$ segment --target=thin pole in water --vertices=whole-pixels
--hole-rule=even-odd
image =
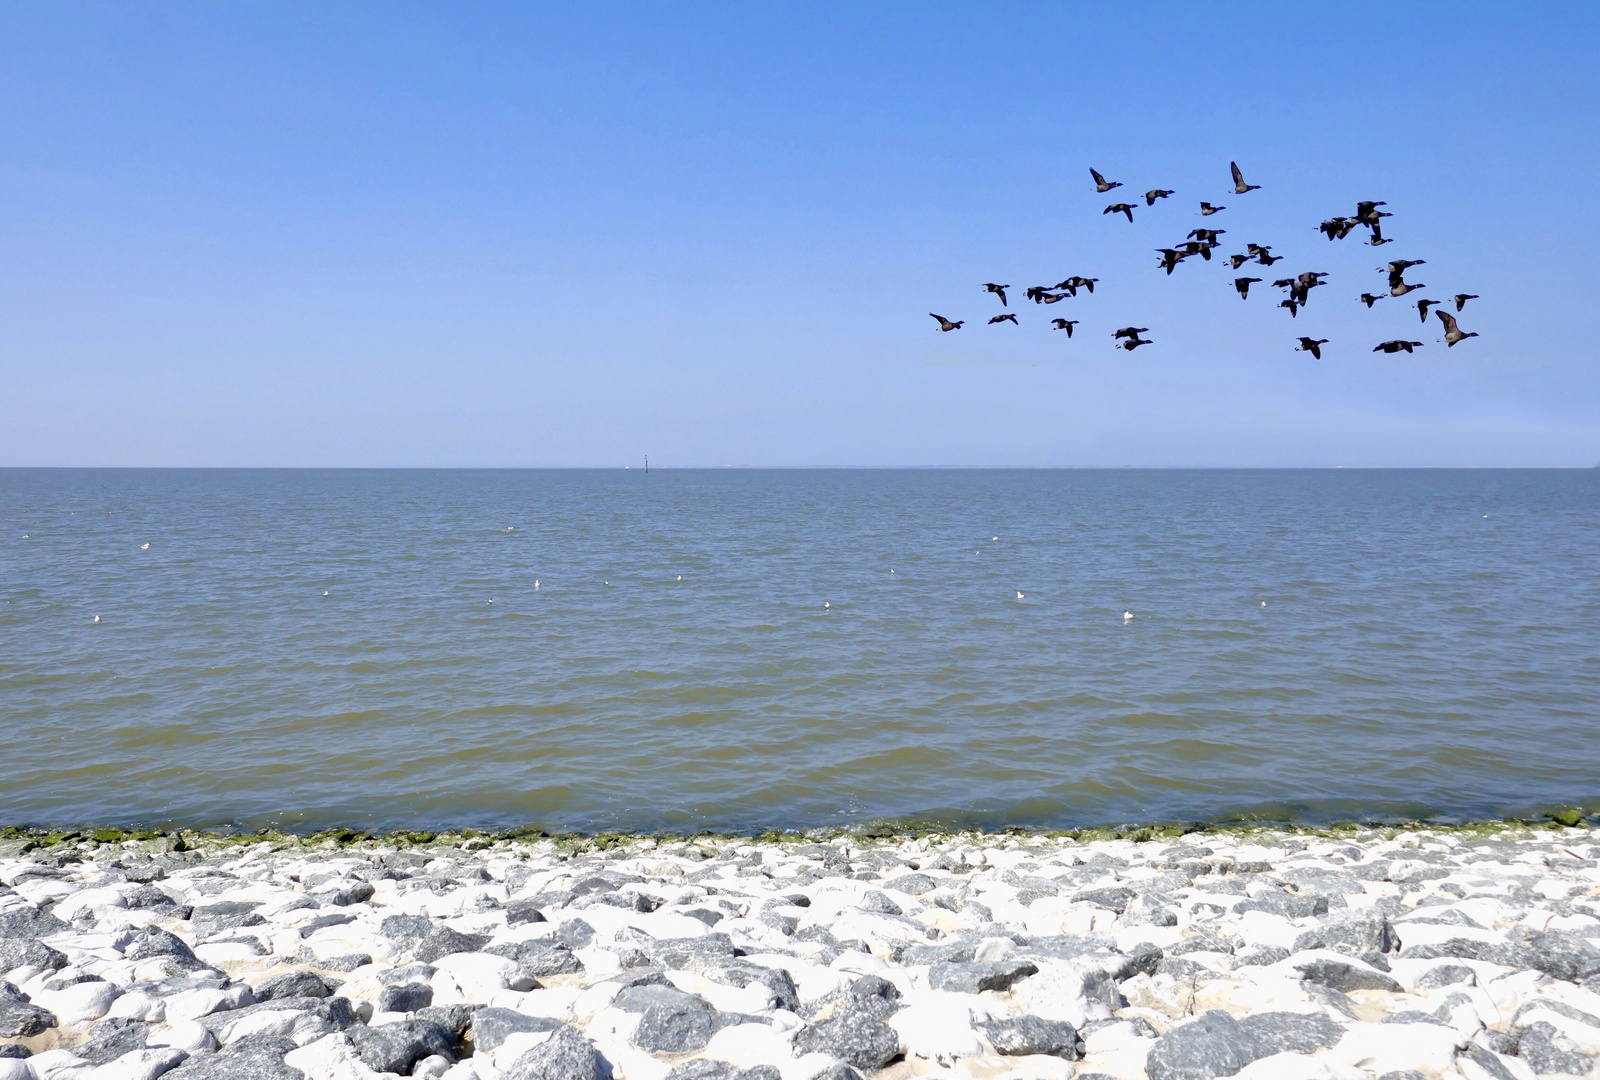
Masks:
[[[645,470],[648,475],[648,457],[646,454],[645,459]]]

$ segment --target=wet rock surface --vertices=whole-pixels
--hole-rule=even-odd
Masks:
[[[836,1080],[916,1077],[1207,1080],[1212,1077],[1467,1080],[1600,1075],[1600,835],[1571,828],[1482,831],[1379,830],[1327,837],[1266,831],[1131,842],[956,836],[901,841],[635,841],[605,852],[579,852],[550,841],[415,845],[202,842],[199,852],[89,843],[0,856],[0,1080],[364,1080],[395,1075],[466,1080]]]

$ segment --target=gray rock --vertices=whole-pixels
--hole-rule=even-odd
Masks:
[[[1225,1012],[1212,1010],[1189,1022],[1173,1028],[1156,1040],[1147,1055],[1146,1070],[1149,1080],[1207,1080],[1233,1075],[1268,1052],[1262,1042]]]
[[[1327,913],[1329,906],[1327,897],[1318,895],[1297,895],[1280,892],[1273,892],[1239,901],[1233,905],[1233,913],[1240,914],[1250,911],[1261,911],[1292,919],[1323,915]]]
[[[1403,993],[1403,987],[1390,976],[1362,965],[1339,962],[1325,957],[1294,965],[1302,980],[1318,984],[1343,992],[1365,989],[1387,991],[1393,993]]]
[[[199,1018],[198,1022],[214,1032],[242,1017],[265,1011],[283,1011],[309,1014],[326,1022],[337,1030],[346,1030],[358,1024],[358,1019],[350,999],[340,996],[320,997],[285,997],[247,1005],[238,1009],[210,1014]]]
[[[1444,1021],[1434,1015],[1416,1010],[1403,1010],[1391,1014],[1385,1017],[1382,1022],[1387,1024],[1404,1023],[1421,1023],[1445,1026]]]
[[[828,1053],[855,1068],[871,1072],[882,1068],[900,1055],[899,1036],[888,1025],[859,1011],[849,1010],[825,1021],[809,1025],[798,1032],[794,1043],[797,1055],[815,1052]]]
[[[0,940],[0,972],[10,971],[27,964],[47,970],[59,970],[67,966],[68,962],[64,954],[34,938]]]
[[[352,882],[346,882],[329,892],[318,894],[318,898],[333,906],[347,906],[371,899],[375,892],[374,886],[368,882],[359,880]]]
[[[10,982],[0,981],[0,1037],[31,1037],[57,1025],[58,1021],[53,1013],[31,1003],[30,999]]]
[[[431,1006],[415,1011],[413,1019],[430,1021],[439,1025],[452,1033],[459,1047],[472,1025],[475,1007],[462,1003],[440,1006]]]
[[[174,934],[156,927],[147,927],[136,935],[123,951],[127,960],[142,960],[157,957],[166,958],[181,970],[195,970],[206,966],[197,959],[189,945]]]
[[[515,926],[534,923],[540,923],[548,921],[540,910],[532,901],[522,900],[508,903],[503,907],[507,917],[508,926]]]
[[[0,1044],[0,1058],[13,1058],[24,1059],[32,1055],[32,1051],[26,1046],[19,1044]]]
[[[384,986],[379,992],[376,1002],[376,1009],[385,1012],[414,1012],[432,1005],[433,990],[430,984],[417,982]]]
[[[324,979],[310,971],[294,971],[264,981],[253,989],[254,1000],[259,1002],[282,998],[299,997],[326,998],[333,991]]]
[[[660,1005],[674,1008],[712,1010],[710,1003],[698,996],[678,989],[669,982],[663,980],[659,982],[642,982],[626,987],[618,993],[613,1002],[613,1007],[623,1011],[642,1014],[652,1007]]]
[[[1343,895],[1360,894],[1365,891],[1362,881],[1350,873],[1319,867],[1296,867],[1284,871],[1282,876],[1285,881],[1294,886],[1298,894],[1303,895],[1339,898],[1341,903]]]
[[[169,894],[153,884],[146,884],[126,898],[129,908],[148,909],[176,907],[178,902]]]
[[[595,936],[595,929],[583,919],[571,919],[561,924],[557,931],[556,936],[557,941],[571,949],[577,949],[586,948],[594,942]]]
[[[610,1080],[611,1072],[609,1064],[583,1036],[570,1027],[552,1033],[550,1039],[523,1054],[505,1071],[503,1080]]]
[[[374,959],[368,954],[358,953],[315,960],[316,965],[325,970],[344,972],[349,972],[372,963]]]
[[[427,1020],[409,1019],[404,1021],[376,1026],[356,1025],[346,1031],[362,1062],[376,1071],[409,1074],[413,1065],[423,1058],[435,1055],[453,1059],[456,1048],[455,1035],[438,1024]]]
[[[1516,1074],[1501,1061],[1499,1055],[1488,1049],[1477,1045],[1469,1045],[1461,1055],[1471,1060],[1494,1080],[1517,1080]]]
[[[696,1059],[681,1064],[669,1075],[668,1080],[781,1080],[781,1073],[776,1067],[768,1065],[756,1066],[742,1070],[727,1062],[711,1059]],[[850,1070],[858,1078],[860,1073]]]
[[[1235,963],[1237,967],[1252,966],[1268,966],[1279,962],[1288,958],[1290,954],[1288,950],[1278,946],[1268,945],[1262,945],[1235,953]]]
[[[899,916],[903,914],[903,909],[880,890],[869,890],[861,899],[858,906],[865,911]]]
[[[96,1065],[105,1064],[124,1055],[145,1048],[149,1025],[143,1022],[129,1019],[110,1019],[97,1022],[90,1029],[89,1040],[71,1048],[72,1053]]]
[[[1359,952],[1388,953],[1398,947],[1398,940],[1388,919],[1376,911],[1342,909],[1331,913],[1316,926],[1297,935],[1293,951],[1297,952],[1315,948],[1332,949],[1343,947]]]
[[[916,873],[911,873],[890,880],[885,883],[884,888],[900,892],[908,895],[919,896],[934,890],[938,884],[934,879],[924,874]]]
[[[930,965],[943,962],[968,963],[974,960],[978,943],[974,941],[962,940],[940,942],[936,944],[908,946],[902,954],[900,962],[906,965]]]
[[[516,961],[523,971],[535,977],[579,973],[584,970],[581,960],[564,944],[541,939],[487,946],[484,951]]]
[[[1072,1060],[1081,1058],[1083,1050],[1082,1041],[1072,1024],[1062,1021],[1053,1021],[1030,1015],[991,1021],[978,1025],[996,1051],[1004,1055],[1050,1055]]]
[[[676,996],[658,995],[658,999],[645,1008],[633,1036],[634,1043],[643,1049],[659,1053],[685,1053],[703,1048],[717,1030],[745,1022],[750,1018],[739,1015],[718,1012],[700,997],[679,992]],[[665,991],[666,987],[647,986],[631,988],[623,993]]]
[[[1424,991],[1457,984],[1476,985],[1476,976],[1472,969],[1464,965],[1452,964],[1442,964],[1428,970],[1417,981],[1418,989]]]
[[[1552,1025],[1543,1020],[1514,1031],[1518,1044],[1518,1055],[1538,1074],[1558,1073],[1584,1075],[1588,1073],[1594,1060],[1576,1047]]]
[[[567,1026],[556,1020],[531,1016],[505,1008],[485,1007],[474,1010],[471,1015],[471,1024],[474,1046],[477,1052],[489,1051],[501,1046],[511,1034],[523,1032],[555,1031]]]
[[[1255,1038],[1264,1049],[1264,1055],[1286,1052],[1310,1055],[1321,1049],[1335,1045],[1344,1034],[1344,1029],[1324,1014],[1304,1014],[1284,1012],[1264,1012],[1245,1017],[1239,1021],[1240,1027]]]
[[[739,954],[727,933],[711,933],[701,937],[676,939],[662,939],[646,943],[645,947],[651,960],[664,967],[676,970],[722,964]]]
[[[865,1080],[861,1072],[847,1064],[841,1063],[832,1066],[815,1075],[811,1080]]]
[[[190,917],[196,935],[203,938],[225,930],[264,924],[265,919],[254,910],[260,906],[259,902],[243,902],[231,901],[196,907]]]
[[[978,993],[985,990],[1005,991],[1022,979],[1038,972],[1038,966],[1027,960],[1002,960],[983,962],[934,964],[929,971],[929,984],[933,989],[968,993]]]
[[[413,915],[391,915],[383,919],[380,925],[380,933],[407,947],[413,947],[423,940],[433,928],[432,921],[425,916]]]
[[[1133,896],[1130,890],[1118,887],[1103,887],[1078,891],[1071,896],[1071,902],[1085,902],[1123,914]]]
[[[27,905],[0,912],[0,939],[23,941],[28,941],[69,930],[68,925],[58,918],[31,905]]]
[[[304,1080],[304,1073],[284,1063],[284,1055],[296,1048],[293,1041],[283,1036],[256,1035],[243,1038],[215,1053],[191,1057],[180,1066],[164,1074],[164,1080]]]
[[[800,1004],[796,985],[788,972],[780,968],[768,968],[756,966],[730,965],[714,972],[715,979],[726,984],[742,988],[748,986],[753,982],[760,983],[772,991],[776,1006],[797,1013]]]
[[[308,938],[318,931],[332,926],[345,925],[356,921],[356,916],[347,914],[330,914],[315,917],[299,926],[299,933],[302,938]]]
[[[1555,978],[1577,982],[1600,973],[1600,950],[1583,938],[1573,933],[1557,930],[1536,932],[1520,926],[1513,929],[1509,936],[1509,942],[1521,963],[1515,966],[1535,968]]]
[[[1154,975],[1164,957],[1164,950],[1150,942],[1138,942],[1126,954],[1128,961],[1126,973],[1118,972],[1113,974],[1120,974],[1125,978],[1131,978],[1138,974]]]
[[[486,935],[467,935],[441,925],[433,928],[413,949],[416,960],[429,964],[444,956],[459,953],[480,951],[489,940]]]

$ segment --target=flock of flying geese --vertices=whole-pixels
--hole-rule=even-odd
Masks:
[[[1341,240],[1363,226],[1370,231],[1369,245],[1377,247],[1393,241],[1382,234],[1382,219],[1393,215],[1380,210],[1385,201],[1358,201],[1353,215],[1330,217],[1317,227],[1330,241]],[[1176,267],[1196,254],[1209,263],[1226,229],[1202,227],[1191,230],[1183,243],[1158,249],[1158,268],[1171,275]],[[1286,296],[1278,305],[1294,317],[1307,305],[1313,290],[1325,284],[1327,272],[1306,272],[1272,281],[1272,287],[1283,290]],[[1387,292],[1363,292],[1357,299],[1369,309],[1381,299],[1402,297],[1426,287],[1423,283],[1407,283],[1403,277],[1410,268],[1426,264],[1424,260],[1395,259],[1378,270],[1388,275]],[[1024,296],[1038,304],[1055,304],[1084,290],[1092,295],[1097,279],[1074,275],[1054,285],[1028,286]],[[1424,326],[1431,308],[1444,327],[1443,341],[1450,347],[1478,333],[1463,332],[1441,301],[1422,298],[1413,303]],[[1271,254],[1271,246],[1249,243],[1243,253],[1229,255],[1225,260],[1235,272],[1249,262],[1268,267],[1284,257]],[[1127,326],[1113,332],[1115,347],[1131,351],[1153,342],[1140,336],[1150,328]],[[1393,338],[1374,347],[1373,352],[1410,353],[1424,342]],[[1301,336],[1295,351],[1307,352],[1320,361],[1327,340]],[[1244,195],[1261,187],[1247,184],[1237,163],[1230,163],[1233,182],[1232,194]],[[1131,224],[1137,204],[1116,201],[1103,209],[1102,215],[1123,214]],[[1089,169],[1097,193],[1104,194],[1124,185]],[[1250,287],[1264,279],[1241,275],[1232,282],[1241,299],[1248,299]],[[1176,194],[1174,190],[1153,188],[1142,196],[1147,207]],[[981,287],[1008,307],[1007,285],[988,282]],[[930,312],[942,333],[960,329],[965,320],[952,320]],[[1056,317],[1050,325],[1071,337],[1080,320]],[[1478,295],[1460,292],[1452,297],[1457,314]],[[1017,314],[1008,312],[990,317],[988,324],[1018,323]],[[1200,215],[1207,218],[1228,208],[1201,201]]]

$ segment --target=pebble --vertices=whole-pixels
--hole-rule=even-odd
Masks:
[[[1494,830],[1373,829],[1337,836],[1258,831],[1143,841],[976,836],[786,842],[636,840],[604,852],[582,853],[547,839],[430,845],[197,842],[198,850],[171,851],[171,843],[29,847],[0,841],[0,1080],[372,1080],[403,1075],[438,1080],[895,1080],[926,1076],[991,1080],[1363,1080],[1523,1080],[1600,1074],[1600,832],[1509,828]]]

